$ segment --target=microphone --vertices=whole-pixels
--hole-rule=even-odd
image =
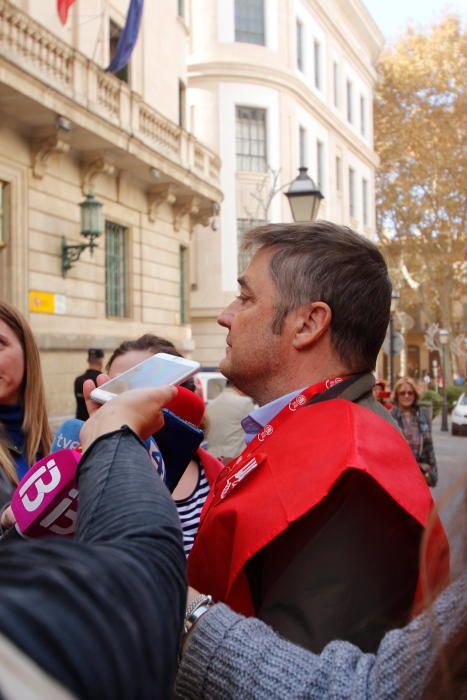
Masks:
[[[82,451],[79,439],[83,421],[73,418],[64,421],[54,437],[51,448],[51,453],[34,464],[20,482],[12,498],[11,507],[16,520],[16,530],[21,536],[32,538],[54,535],[69,537],[74,534],[78,503],[77,470]],[[204,413],[204,402],[196,394],[179,386],[179,394],[163,411],[166,424],[157,435],[144,441],[154,467],[170,490],[174,488],[202,439],[202,432],[190,424],[199,424]],[[170,474],[165,468],[164,453],[169,462]],[[168,410],[169,406],[177,411],[177,415]],[[157,441],[161,442],[160,448]]]
[[[62,449],[69,449],[83,452],[79,441],[80,437],[80,431],[85,422],[79,419],[73,418],[64,421],[55,435],[51,447],[51,455]],[[165,482],[165,466],[163,458],[157,445],[154,439],[150,436],[144,443],[148,451],[155,469]]]
[[[35,538],[47,535],[55,535],[66,537],[74,535],[78,503],[77,469],[81,454],[75,450],[63,449],[43,458],[33,465],[19,483],[13,495],[11,507],[16,520],[16,529],[22,536]]]
[[[71,418],[64,421],[55,435],[51,447],[51,454],[63,449],[70,449],[82,452],[82,449],[80,443],[80,431],[84,423],[83,421],[75,418]]]
[[[178,386],[178,391],[176,396],[166,405],[164,410],[170,411],[183,420],[199,428],[199,426],[205,412],[205,402],[196,393],[182,386]]]

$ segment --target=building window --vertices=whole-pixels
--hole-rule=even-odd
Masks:
[[[122,30],[117,23],[110,19],[109,24],[109,54],[110,62],[114,58],[117,48],[119,40]],[[115,73],[115,76],[125,83],[129,84],[129,63],[119,71]]]
[[[260,172],[265,172],[267,169],[266,146],[266,109],[238,106],[236,107],[236,145],[237,167],[237,171]]]
[[[297,66],[300,71],[304,71],[304,30],[303,23],[297,19],[296,26],[296,40],[297,62]]]
[[[246,252],[241,250],[242,241],[245,233],[250,230],[267,222],[263,220],[248,218],[244,219],[240,217],[237,221],[237,246],[238,254],[237,259],[238,275],[241,275],[247,267],[252,256],[252,252]]]
[[[303,127],[299,127],[299,167],[307,167],[307,130]]]
[[[368,180],[364,178],[362,180],[362,212],[363,223],[366,227],[369,221],[368,212]]]
[[[106,315],[113,317],[126,317],[127,313],[126,284],[126,243],[127,229],[122,226],[106,220],[105,237],[105,260],[106,276],[105,280],[106,286]]]
[[[264,0],[235,0],[235,41],[263,45],[265,45],[265,23]]]
[[[316,151],[317,173],[317,184],[322,193],[324,190],[324,143],[317,139],[316,146]]]
[[[353,168],[349,167],[348,175],[349,179],[349,215],[352,219],[355,218],[355,172]]]
[[[340,193],[342,190],[342,163],[341,158],[340,156],[336,156],[335,163],[335,171],[336,187],[336,191]]]
[[[353,123],[353,86],[351,81],[347,79],[346,84],[347,108],[347,120],[349,123]]]
[[[179,289],[180,301],[180,323],[185,324],[189,322],[189,295],[188,291],[189,287],[188,282],[188,249],[184,246],[179,246],[179,261],[180,283]]]
[[[339,106],[339,67],[336,61],[333,64],[333,97],[334,105],[337,109]]]
[[[183,81],[179,79],[178,92],[178,101],[179,115],[178,113],[179,124],[182,128],[186,128],[186,87]]]
[[[8,183],[0,181],[0,248],[8,242],[9,225],[9,187]]]
[[[321,89],[321,46],[318,40],[314,39],[314,84],[317,89]]]
[[[360,98],[360,131],[363,136],[365,135],[366,131],[366,113],[365,111],[366,107],[365,103],[365,99],[363,95],[361,95]]]

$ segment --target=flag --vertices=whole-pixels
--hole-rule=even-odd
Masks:
[[[57,0],[57,9],[60,20],[64,26],[67,21],[69,9],[72,4],[73,4],[75,0]]]
[[[137,40],[142,17],[144,0],[131,0],[127,16],[125,25],[120,36],[115,54],[106,70],[106,71],[115,73],[119,71],[128,64],[131,55]]]

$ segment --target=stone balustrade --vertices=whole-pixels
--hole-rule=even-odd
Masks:
[[[0,0],[0,58],[4,59],[84,107],[90,112],[114,124],[130,135],[136,136],[148,147],[215,186],[219,187],[220,161],[217,155],[184,130],[146,103],[123,82],[111,74],[106,73],[99,65],[65,43],[41,25],[6,0]]]

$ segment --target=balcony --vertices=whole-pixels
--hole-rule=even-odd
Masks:
[[[220,201],[222,197],[219,188],[220,161],[218,156],[188,133],[147,104],[124,83],[112,75],[106,73],[94,62],[59,39],[45,28],[6,0],[0,0],[0,114],[10,118],[35,138],[37,133],[43,133],[53,125],[56,113],[68,118],[73,124],[70,145],[85,161],[103,152],[116,168],[122,167],[151,184],[150,172],[160,171],[162,183],[174,185],[182,196],[199,196],[204,207],[207,201]]]

